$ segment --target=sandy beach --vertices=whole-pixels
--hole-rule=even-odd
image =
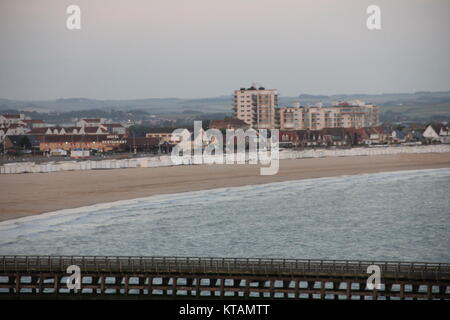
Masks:
[[[271,176],[260,176],[259,165],[206,165],[148,168],[115,169],[109,170],[74,171],[0,175],[0,221],[8,220],[46,212],[107,202],[164,194],[228,187],[324,177],[393,171],[426,169],[450,167],[450,153],[429,153],[427,154],[407,154],[325,158],[281,160],[279,174]]]

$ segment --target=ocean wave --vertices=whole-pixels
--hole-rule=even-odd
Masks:
[[[231,187],[138,198],[57,211],[0,223],[0,252],[4,254],[24,254],[32,252],[38,254],[120,254],[175,255],[180,253],[192,255],[238,255],[257,256],[263,253],[280,257],[343,258],[359,257],[365,253],[361,252],[366,246],[373,253],[366,253],[367,258],[424,256],[424,260],[450,259],[450,254],[443,249],[450,247],[450,218],[449,181],[450,169],[427,169],[299,180],[238,187]],[[433,239],[440,239],[440,245],[432,245]],[[429,237],[430,233],[436,234],[439,238]],[[377,246],[373,241],[381,241]],[[417,243],[417,238],[424,241]]]

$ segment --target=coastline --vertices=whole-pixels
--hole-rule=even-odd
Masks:
[[[33,162],[13,162],[0,165],[0,174],[44,173],[67,171],[77,171],[107,169],[142,168],[169,167],[177,165],[194,165],[192,157],[183,158],[183,163],[174,163],[170,155],[155,155],[148,157],[134,157],[123,159],[83,160],[67,159],[63,161],[50,161],[39,163]],[[388,155],[399,154],[414,154],[435,153],[450,152],[450,145],[441,145],[398,146],[362,147],[346,149],[327,149],[283,150],[276,156],[278,160],[312,158],[335,157]],[[257,155],[253,153],[250,158],[256,159]],[[224,158],[223,164],[227,163]]]
[[[261,184],[285,181],[370,173],[410,170],[444,168],[450,167],[450,153],[423,153],[421,154],[407,154],[335,157],[281,160],[279,174],[271,176],[260,176],[259,171],[260,165],[198,165],[150,168],[138,168],[82,171],[67,171],[47,173],[30,173],[1,176],[0,193],[0,222],[43,213],[104,203],[165,194],[170,194],[219,188]]]

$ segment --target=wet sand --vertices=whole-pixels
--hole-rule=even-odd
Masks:
[[[63,209],[72,208],[107,202],[137,198],[160,194],[166,194],[226,187],[230,187],[323,177],[406,170],[428,169],[450,167],[450,153],[429,153],[427,154],[407,154],[368,156],[336,157],[308,159],[281,160],[278,174],[271,176],[260,176],[259,165],[204,165],[149,168],[140,168],[42,173],[0,175],[0,221],[13,219]]]

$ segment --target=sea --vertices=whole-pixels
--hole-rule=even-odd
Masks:
[[[0,255],[66,255],[220,257],[324,259],[450,262],[450,169],[431,169],[425,170],[403,171],[301,180],[154,196],[57,211],[0,223]]]

